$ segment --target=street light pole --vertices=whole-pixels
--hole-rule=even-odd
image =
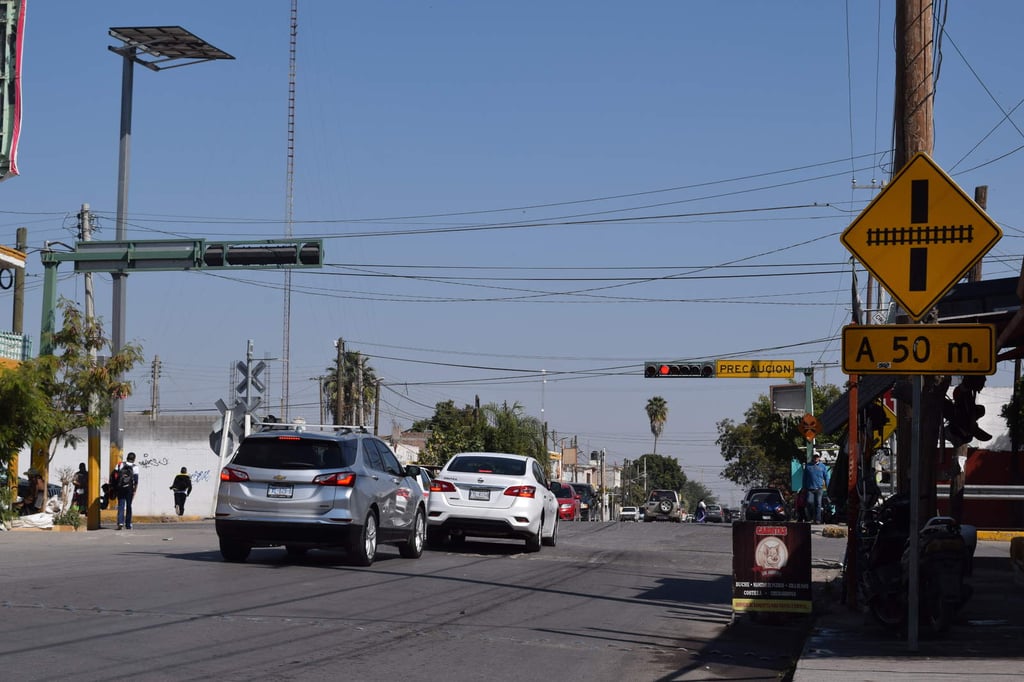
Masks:
[[[122,46],[108,46],[109,50],[122,56],[122,81],[116,216],[115,220],[116,240],[121,242],[127,241],[127,211],[131,137],[134,64],[138,63],[155,71],[214,60],[234,60],[233,56],[209,44],[181,27],[173,26],[154,27],[111,27],[108,35],[122,42]],[[111,338],[112,354],[117,355],[124,347],[126,336],[126,272],[113,272],[112,331]],[[110,456],[109,469],[112,470],[121,457],[124,447],[124,400],[119,397],[115,399],[110,421]]]
[[[126,223],[131,136],[134,62],[136,51],[135,47],[127,46],[123,53],[120,128],[118,166],[116,215],[116,241],[125,241],[127,237]],[[112,353],[116,355],[124,346],[126,339],[124,318],[126,310],[126,282],[127,274],[123,272],[114,272],[112,276],[113,303],[112,308]],[[123,452],[123,439],[124,401],[120,398],[114,398],[115,408],[111,414],[109,447],[110,451],[109,471],[113,471]]]

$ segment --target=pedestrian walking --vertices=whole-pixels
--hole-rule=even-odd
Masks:
[[[122,461],[117,468],[116,484],[118,505],[117,506],[117,529],[132,529],[132,502],[138,486],[138,476],[135,463],[136,457],[135,452],[129,452],[126,461]]]
[[[178,516],[182,516],[184,513],[185,501],[192,491],[192,482],[186,467],[181,467],[180,473],[175,477],[170,488],[173,491],[175,511]]]
[[[805,510],[808,520],[816,524],[822,524],[823,494],[828,484],[829,476],[827,467],[821,460],[820,453],[815,452],[812,457],[812,462],[805,464],[803,478],[803,488],[806,492],[806,505]]]
[[[74,474],[73,481],[74,490],[73,499],[73,506],[77,506],[80,514],[87,514],[88,500],[87,493],[88,475],[85,463],[80,463],[78,471]]]
[[[698,507],[696,517],[696,523],[705,523],[707,514],[707,507],[705,501],[701,498],[698,503]]]

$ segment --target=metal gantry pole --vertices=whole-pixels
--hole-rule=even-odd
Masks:
[[[115,226],[117,241],[127,241],[127,213],[131,139],[134,60],[136,52],[134,47],[126,47],[123,54],[119,154],[118,163],[117,198]],[[125,345],[126,285],[127,273],[117,272],[111,274],[113,288],[111,349],[113,355],[117,355]],[[110,452],[109,469],[113,469],[123,453],[124,439],[124,400],[115,397],[110,423],[109,448]]]

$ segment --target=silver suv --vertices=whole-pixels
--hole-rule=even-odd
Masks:
[[[683,522],[682,507],[678,493],[673,490],[652,490],[645,506],[644,522],[649,522],[657,520],[666,520],[676,522]]]
[[[420,467],[402,466],[386,443],[364,431],[347,428],[323,432],[276,428],[280,429],[255,433],[246,438],[221,474],[214,522],[224,560],[243,563],[253,547],[284,546],[289,555],[298,556],[315,547],[340,547],[346,549],[355,565],[371,566],[379,544],[397,544],[402,557],[417,558],[422,554],[426,536],[426,501],[419,485]]]

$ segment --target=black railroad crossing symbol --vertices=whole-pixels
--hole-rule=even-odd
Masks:
[[[843,233],[840,240],[907,312],[914,319],[921,319],[938,301],[1003,236],[1000,228],[925,154],[919,153],[905,166]]]
[[[916,179],[911,181],[910,203],[909,208],[910,226],[868,228],[867,247],[887,247],[895,245],[909,245],[908,282],[908,292],[927,292],[928,245],[933,244],[972,244],[974,228],[972,224],[946,225],[929,225],[929,179]]]

